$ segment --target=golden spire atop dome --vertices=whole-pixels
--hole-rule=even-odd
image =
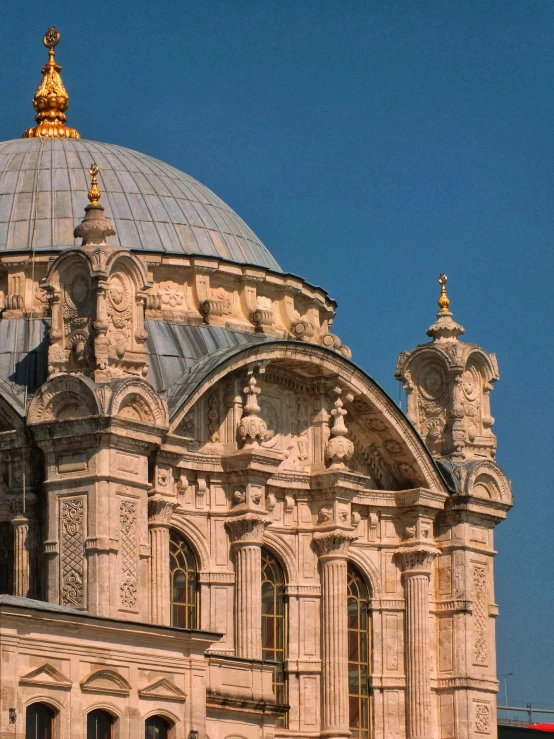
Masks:
[[[449,313],[449,309],[450,301],[447,295],[446,290],[446,284],[448,280],[447,275],[443,273],[439,276],[438,281],[441,286],[441,292],[440,296],[438,300],[438,305],[440,309],[439,313]]]
[[[44,45],[49,49],[49,56],[48,61],[42,69],[43,78],[33,99],[33,106],[37,114],[35,118],[38,125],[23,132],[23,138],[44,137],[81,138],[78,131],[65,125],[66,119],[65,112],[69,106],[69,96],[64,86],[60,75],[61,67],[56,63],[54,49],[60,38],[60,33],[56,28],[50,27],[43,38]]]
[[[89,173],[91,176],[91,186],[88,192],[88,197],[91,206],[98,206],[100,201],[101,193],[98,187],[97,177],[99,172],[99,168],[97,164],[93,163],[89,169]]]

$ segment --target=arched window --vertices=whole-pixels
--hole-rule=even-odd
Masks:
[[[50,707],[42,703],[33,703],[26,708],[26,728],[25,739],[52,739],[53,735],[53,729],[55,713]]]
[[[10,522],[2,522],[0,525],[0,594],[13,594],[13,577],[14,561],[13,557],[14,549],[14,529]]]
[[[170,536],[170,582],[171,604],[171,625],[183,628],[197,628],[198,584],[197,567],[195,557],[190,547],[181,535],[172,529]]]
[[[348,668],[349,690],[349,724],[353,739],[369,739],[370,723],[370,703],[369,694],[370,644],[369,592],[366,585],[359,573],[353,566],[349,565],[348,570],[347,605],[348,611]]]
[[[165,718],[158,716],[154,716],[147,719],[145,725],[145,739],[169,739],[169,732],[171,727],[169,723]]]
[[[262,658],[278,662],[274,672],[273,685],[277,703],[287,704],[287,686],[284,666],[286,655],[286,607],[284,591],[284,576],[282,568],[274,556],[267,549],[262,549],[262,576],[261,580],[262,590]],[[284,726],[286,720],[281,718],[277,725]]]
[[[98,709],[87,714],[87,739],[113,739],[114,718],[109,712]]]

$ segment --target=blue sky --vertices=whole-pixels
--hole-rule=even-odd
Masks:
[[[466,339],[497,353],[501,377],[490,399],[498,438],[498,460],[512,480],[516,504],[496,535],[496,595],[501,615],[497,621],[498,674],[515,673],[508,680],[509,703],[554,703],[552,615],[554,611],[554,492],[550,480],[554,442],[552,427],[554,180],[554,3],[550,0],[369,1],[328,0],[129,2],[18,3],[8,0],[3,7],[2,110],[0,140],[16,138],[34,121],[31,102],[46,55],[40,39],[48,26],[55,25],[63,32],[57,55],[71,99],[69,120],[86,138],[124,145],[160,158],[193,175],[227,201],[255,231],[284,268],[326,288],[340,303],[334,329],[353,350],[353,358],[397,399],[399,390],[393,376],[397,353],[426,340],[425,330],[435,317],[439,272],[447,272],[454,317],[466,327]]]

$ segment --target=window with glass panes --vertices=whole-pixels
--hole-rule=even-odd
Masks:
[[[42,703],[33,703],[26,708],[26,720],[25,739],[52,739],[53,735],[54,715],[54,711],[48,706]]]
[[[267,549],[262,549],[262,576],[261,580],[262,592],[262,657],[279,663],[274,672],[273,685],[277,703],[287,704],[287,684],[285,671],[286,645],[286,606],[284,590],[284,576],[282,568],[276,558]],[[286,718],[279,719],[278,725],[285,726]]]
[[[353,739],[369,739],[370,719],[369,673],[371,649],[370,645],[369,593],[367,587],[360,574],[353,566],[348,565],[347,605],[348,611],[348,670],[349,692],[349,724]]]
[[[170,534],[170,582],[171,604],[171,625],[183,628],[197,628],[198,586],[198,576],[195,556],[185,539],[177,532],[172,530]]]

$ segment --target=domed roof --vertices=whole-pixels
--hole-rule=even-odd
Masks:
[[[106,217],[115,225],[116,235],[108,241],[134,250],[208,256],[282,271],[275,259],[241,218],[210,190],[188,175],[154,158],[123,147],[78,139],[48,138],[28,138],[0,142],[0,251],[55,250],[76,246],[81,242],[73,237],[73,229],[83,219],[90,179],[88,171],[92,161],[100,167],[99,183]]]

